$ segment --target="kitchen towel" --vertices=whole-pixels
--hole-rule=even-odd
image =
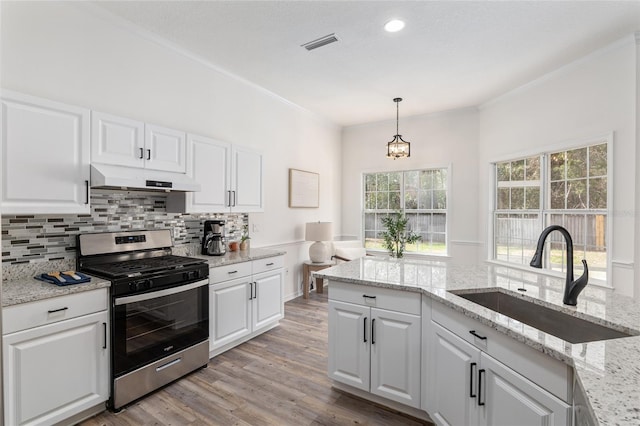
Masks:
[[[74,272],[73,275],[79,277],[79,279],[75,278],[71,275],[60,272],[55,272],[51,273],[45,273],[38,275],[33,278],[61,286],[83,283],[91,281],[91,277],[84,274],[78,272]],[[61,281],[58,277],[62,278]]]

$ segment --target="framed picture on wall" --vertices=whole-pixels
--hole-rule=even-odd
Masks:
[[[319,174],[311,172],[295,169],[289,169],[289,208],[319,208]]]

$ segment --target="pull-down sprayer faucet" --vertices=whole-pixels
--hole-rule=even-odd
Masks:
[[[584,272],[581,277],[574,281],[573,266],[573,244],[572,239],[569,233],[564,227],[557,225],[552,225],[543,230],[538,240],[536,251],[529,265],[536,268],[542,268],[542,257],[545,241],[547,237],[552,231],[557,230],[564,236],[567,247],[567,263],[566,280],[563,301],[564,304],[573,306],[577,305],[577,298],[580,293],[588,283],[588,266],[586,260],[582,260],[584,268]]]

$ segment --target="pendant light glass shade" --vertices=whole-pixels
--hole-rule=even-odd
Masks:
[[[393,140],[387,143],[387,157],[395,159],[400,158],[406,158],[410,157],[410,142],[403,140],[398,130],[399,116],[399,102],[402,101],[402,98],[394,98],[393,101],[396,102],[397,108],[396,131]]]

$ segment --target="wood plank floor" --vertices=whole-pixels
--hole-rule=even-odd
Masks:
[[[199,370],[146,397],[117,414],[105,412],[83,422],[82,426],[186,425],[416,425],[425,423],[332,389],[327,373],[327,298],[325,294],[311,293],[309,300],[298,298],[285,304],[285,316],[280,326],[212,359],[207,368]]]

